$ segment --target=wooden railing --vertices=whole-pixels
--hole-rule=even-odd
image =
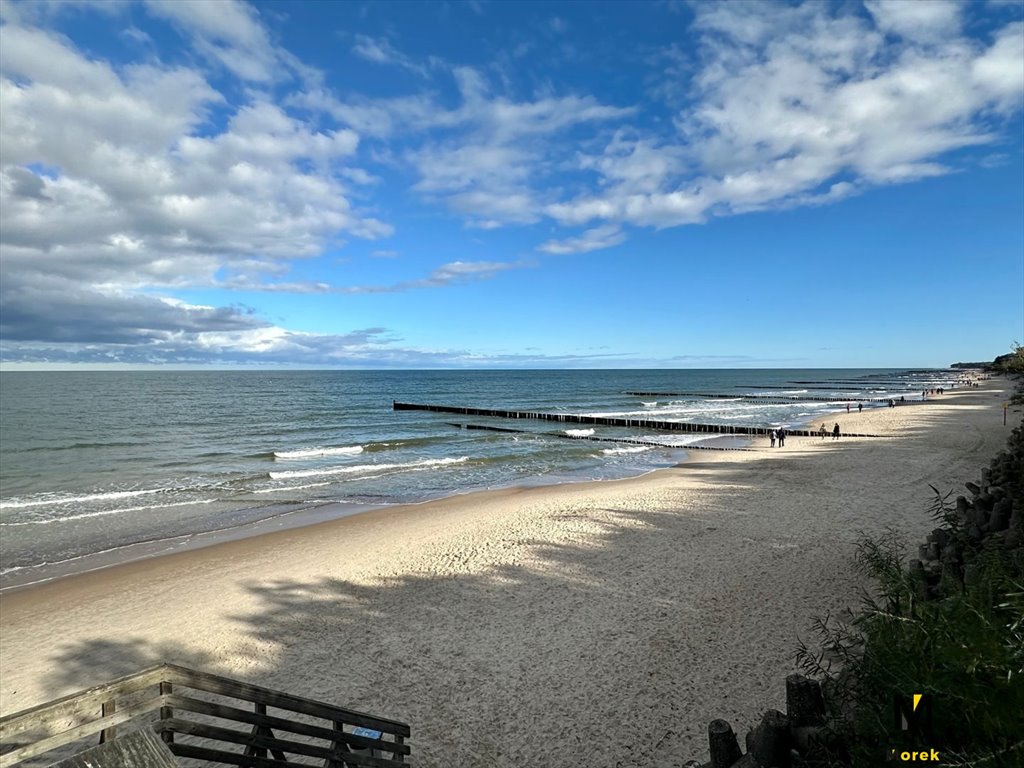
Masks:
[[[404,766],[410,750],[405,741],[411,731],[406,724],[175,665],[163,664],[94,688],[0,719],[0,768],[7,768],[60,748],[98,736],[99,743],[115,738],[118,726],[143,723],[153,727],[174,754],[203,762],[260,768],[317,764],[329,768]]]

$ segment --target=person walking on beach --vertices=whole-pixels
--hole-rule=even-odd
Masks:
[[[858,403],[858,412],[861,413],[863,409],[862,403]]]
[[[835,440],[839,439],[840,433],[840,427],[838,423],[835,423],[833,430],[833,439]]]
[[[846,406],[847,413],[850,413],[850,403],[848,402],[847,401]]]
[[[774,448],[776,445],[777,434],[776,430],[771,430],[769,437],[770,437],[770,447]]]
[[[786,432],[784,428],[780,428],[777,433],[778,439],[778,443],[779,447],[784,447],[785,442]]]
[[[822,423],[820,427],[820,433],[821,439],[825,439],[827,433],[827,429],[825,423]]]

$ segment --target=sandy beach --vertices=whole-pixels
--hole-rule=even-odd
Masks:
[[[412,762],[418,766],[679,766],[690,758],[706,759],[705,727],[712,718],[726,718],[742,736],[766,708],[784,708],[784,675],[791,671],[798,637],[808,637],[812,617],[855,605],[861,584],[850,564],[856,538],[891,526],[907,535],[913,548],[929,530],[930,485],[959,493],[1002,448],[1019,415],[1003,427],[1003,408],[1012,384],[999,378],[969,390],[954,390],[924,403],[837,415],[842,430],[881,434],[879,438],[789,438],[784,448],[770,449],[764,439],[747,452],[695,452],[686,464],[629,480],[497,491],[396,508],[106,569],[0,596],[0,709],[5,715],[160,661],[171,661],[406,721],[412,726]]]

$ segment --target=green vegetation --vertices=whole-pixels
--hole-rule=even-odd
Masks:
[[[878,582],[878,595],[865,596],[860,613],[848,624],[829,618],[816,622],[819,651],[802,646],[797,656],[805,672],[823,679],[836,729],[843,747],[820,756],[820,764],[875,767],[891,749],[932,747],[940,751],[944,765],[1009,767],[1024,765],[1024,567],[1007,552],[988,552],[976,557],[970,586],[952,577],[942,579],[940,599],[923,600],[924,585],[918,576],[903,569],[905,546],[892,531],[880,538],[863,540],[858,553],[858,564]],[[893,697],[923,693],[932,700],[931,733],[913,741],[894,719]]]

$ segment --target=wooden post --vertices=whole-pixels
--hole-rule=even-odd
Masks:
[[[727,721],[716,719],[709,724],[708,728],[711,768],[730,768],[742,755],[735,734]]]
[[[400,751],[396,750],[393,754],[393,758],[396,762],[401,763],[405,762],[404,758],[404,754]],[[396,734],[395,739],[396,747],[401,747],[404,743],[404,738],[401,734]]]
[[[343,752],[350,752],[351,750],[346,742],[339,740],[331,741],[331,749]],[[330,758],[324,762],[324,768],[346,768],[346,763],[342,760],[337,760]],[[343,732],[344,722],[337,720],[333,720],[333,730],[340,733]]]
[[[825,708],[819,683],[800,674],[787,675],[786,683],[787,713],[792,727],[813,726],[822,725],[824,721]]]
[[[160,720],[165,721],[173,718],[173,708],[168,706],[160,707]],[[161,696],[171,695],[173,692],[172,684],[168,682],[161,682],[159,685],[159,692]],[[170,731],[161,731],[161,738],[165,743],[170,744],[174,742],[174,733]]]
[[[747,751],[762,765],[777,768],[787,768],[790,764],[790,746],[789,719],[779,711],[769,710],[763,716],[760,724],[747,735]]]
[[[108,741],[113,741],[116,737],[116,727],[112,727],[102,730],[100,734],[99,743],[102,744]],[[101,716],[105,717],[109,715],[113,715],[116,711],[116,700],[112,699],[110,701],[104,702],[101,706]]]

